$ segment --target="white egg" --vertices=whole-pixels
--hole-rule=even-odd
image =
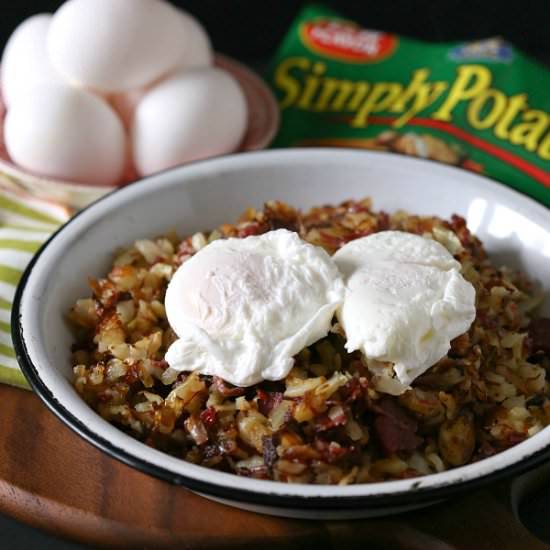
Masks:
[[[343,299],[344,287],[340,274],[328,254],[321,248],[305,242],[296,233],[283,229],[256,236],[239,239],[217,240],[206,246],[179,267],[169,283],[165,299],[165,305],[168,321],[179,338],[169,348],[165,358],[172,369],[184,371],[195,370],[203,374],[216,375],[236,385],[247,386],[266,380],[279,380],[287,375],[294,363],[293,356],[328,333],[335,310]]]
[[[180,61],[178,67],[174,69],[173,74],[184,69],[189,69],[213,66],[214,58],[211,43],[206,31],[199,21],[186,12],[180,11],[178,14],[183,18],[187,19],[188,35],[187,47],[185,49],[185,54]],[[110,94],[109,99],[110,104],[117,112],[123,121],[125,126],[129,127],[136,107],[143,96],[153,87],[165,78],[170,78],[170,74],[162,76],[157,82],[150,83],[143,87]]]
[[[189,14],[182,12],[182,16],[188,19],[189,38],[187,47],[183,61],[178,68],[187,69],[211,66],[213,63],[213,52],[211,43],[208,35],[202,24],[195,18]]]
[[[4,136],[7,149],[13,161],[25,169],[44,176],[101,185],[116,184],[121,178],[125,165],[126,140],[122,124],[112,109],[100,98],[83,90],[64,85],[52,85],[25,92],[14,99],[6,116],[4,126]]]
[[[54,14],[48,37],[48,49],[53,66],[71,82],[98,90],[115,92],[122,90],[141,87],[180,66],[185,58],[189,37],[190,19],[168,3],[160,0],[69,0]]]
[[[3,51],[1,63],[1,78],[4,103],[9,106],[14,98],[28,89],[47,84],[61,82],[62,78],[53,68],[48,57],[46,47],[46,39],[52,18],[51,14],[38,14],[27,19],[20,24],[11,35]]]
[[[217,68],[204,68],[183,71],[164,81],[149,91],[143,98],[135,110],[131,136],[134,161],[139,173],[145,175],[183,163],[234,151],[242,141],[247,125],[247,104],[243,93],[237,81],[225,71]]]

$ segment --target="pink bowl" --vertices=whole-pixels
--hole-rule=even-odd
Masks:
[[[240,62],[220,54],[215,54],[215,65],[229,72],[239,82],[245,95],[248,107],[248,127],[241,144],[236,152],[251,151],[265,148],[272,140],[278,128],[279,122],[279,108],[273,95],[261,78]],[[81,208],[116,187],[91,185],[84,182],[75,182],[54,179],[25,171],[13,163],[6,149],[3,138],[3,125],[6,109],[0,95],[0,186],[30,192],[37,197],[62,202],[73,208]],[[112,98],[111,103],[127,118],[140,97],[137,95],[123,100]],[[136,180],[138,176],[130,164],[124,178],[117,187],[124,186]]]

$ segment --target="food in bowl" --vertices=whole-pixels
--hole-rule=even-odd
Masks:
[[[467,229],[464,219],[456,215],[447,221],[434,217],[421,217],[401,211],[391,214],[373,211],[370,199],[314,208],[304,214],[283,203],[268,203],[263,211],[247,210],[238,222],[179,240],[175,234],[138,242],[118,254],[108,275],[100,280],[91,279],[92,297],[78,300],[69,315],[76,329],[73,357],[75,389],[103,418],[150,446],[193,463],[250,477],[297,483],[338,484],[364,483],[424,475],[471,463],[501,451],[537,433],[550,422],[550,404],[546,372],[550,366],[548,340],[549,320],[530,318],[540,299],[534,286],[522,273],[492,266],[480,241]],[[170,369],[164,355],[177,338],[167,321],[164,296],[173,272],[211,242],[230,237],[243,238],[282,229],[294,230],[306,242],[334,253],[347,243],[381,231],[401,231],[430,238],[442,244],[461,265],[462,276],[476,289],[476,317],[467,331],[453,338],[448,354],[412,381],[411,388],[396,395],[388,394],[384,376],[375,374],[361,351],[346,351],[346,339],[340,323],[335,319],[327,335],[296,353],[291,371],[280,381],[264,381],[244,387],[234,386],[220,377]]]

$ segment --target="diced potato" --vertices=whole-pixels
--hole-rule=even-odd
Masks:
[[[97,344],[99,353],[105,352],[117,345],[125,343],[126,334],[120,320],[116,314],[110,316],[103,319],[99,325],[99,329],[93,341]]]
[[[148,263],[152,264],[159,260],[164,258],[165,254],[163,250],[154,242],[150,240],[139,240],[135,242],[135,247]]]
[[[439,446],[444,459],[453,466],[459,466],[464,464],[469,461],[473,453],[475,446],[475,428],[472,414],[462,414],[453,420],[448,420],[442,424],[439,430]]]
[[[201,381],[197,373],[193,371],[184,382],[174,388],[169,394],[166,399],[166,403],[169,405],[175,405],[176,401],[180,401],[179,405],[191,413],[198,412],[202,402],[206,400],[206,387],[203,381]]]
[[[115,266],[109,275],[110,280],[115,284],[118,290],[124,291],[128,291],[139,288],[141,284],[141,280],[138,269],[130,265],[123,266]]]
[[[122,323],[126,325],[134,319],[136,312],[136,308],[134,304],[133,300],[127,300],[125,301],[119,301],[116,307],[116,311]]]
[[[263,452],[263,437],[271,435],[271,431],[269,427],[268,419],[260,413],[256,411],[250,411],[246,412],[239,412],[237,415],[237,424],[240,438],[247,444],[254,448],[259,452]]]
[[[88,328],[94,328],[99,321],[99,317],[97,313],[96,303],[94,299],[90,298],[86,298],[77,300],[69,315],[72,321],[73,321],[79,325]]]

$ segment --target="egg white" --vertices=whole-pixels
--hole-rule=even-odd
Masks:
[[[342,278],[325,250],[302,241],[296,233],[281,229],[257,236],[240,239],[217,240],[208,245],[183,264],[174,275],[167,289],[165,304],[168,321],[179,338],[167,351],[166,360],[172,369],[183,371],[195,370],[203,374],[216,375],[236,385],[249,386],[264,380],[279,380],[284,378],[293,366],[293,356],[328,333],[335,310],[342,303],[344,289]]]
[[[406,390],[413,380],[447,354],[452,339],[467,331],[475,317],[475,289],[460,273],[461,264],[439,242],[413,234],[397,231],[384,231],[349,242],[335,253],[333,259],[343,275],[346,286],[345,299],[337,314],[346,335],[346,348],[349,353],[359,349],[366,356],[369,367],[376,375],[391,374],[379,363],[391,363],[396,378],[385,382],[378,390],[399,394]]]

